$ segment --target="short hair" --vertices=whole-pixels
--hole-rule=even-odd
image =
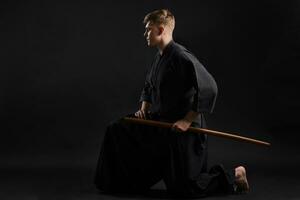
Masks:
[[[166,9],[158,9],[160,10],[156,10],[149,13],[144,17],[143,23],[146,24],[149,22],[154,24],[161,25],[169,26],[172,31],[175,27],[175,18],[173,14],[168,10]]]

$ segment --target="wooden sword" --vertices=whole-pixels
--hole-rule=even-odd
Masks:
[[[267,146],[271,146],[271,144],[267,142],[250,138],[234,134],[228,133],[212,130],[202,128],[190,127],[189,127],[187,131],[190,132],[198,133],[216,136],[235,140],[239,141],[246,142],[254,144]],[[174,125],[171,123],[158,121],[141,119],[137,118],[128,117],[124,117],[123,119],[128,122],[139,124],[148,125],[163,128],[170,128]]]

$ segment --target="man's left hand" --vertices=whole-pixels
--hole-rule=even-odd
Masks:
[[[185,119],[182,119],[177,121],[173,124],[172,129],[173,130],[177,132],[183,132],[187,131],[191,124],[191,122]]]

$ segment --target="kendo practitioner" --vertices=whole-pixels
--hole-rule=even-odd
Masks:
[[[203,134],[192,133],[187,131],[190,126],[204,128],[206,127],[204,115],[213,111],[217,96],[217,84],[212,76],[189,50],[174,41],[172,36],[175,25],[175,19],[172,13],[165,9],[152,11],[144,17],[145,31],[144,35],[149,46],[158,48],[158,52],[154,58],[150,68],[147,73],[145,82],[140,99],[141,106],[138,111],[126,116],[174,123],[171,129],[156,127],[125,122],[120,118],[110,123],[107,127],[104,139],[102,144],[95,177],[95,185],[100,191],[111,193],[144,193],[160,180],[164,181],[168,193],[176,197],[201,197],[216,194],[231,194],[239,192],[247,192],[249,187],[246,176],[246,171],[243,166],[239,166],[234,169],[227,170],[221,165],[215,165],[211,169],[207,169],[207,136]]]

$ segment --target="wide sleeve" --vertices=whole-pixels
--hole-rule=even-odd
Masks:
[[[195,94],[193,100],[192,110],[199,113],[212,113],[214,109],[217,97],[218,91],[217,85],[213,77],[197,59],[193,57],[191,57],[187,60],[186,60],[190,73],[192,84],[195,90]]]
[[[151,103],[152,103],[152,87],[150,81],[150,71],[152,70],[148,69],[147,72],[145,80],[144,87],[143,87],[139,101],[140,102],[145,101]]]

